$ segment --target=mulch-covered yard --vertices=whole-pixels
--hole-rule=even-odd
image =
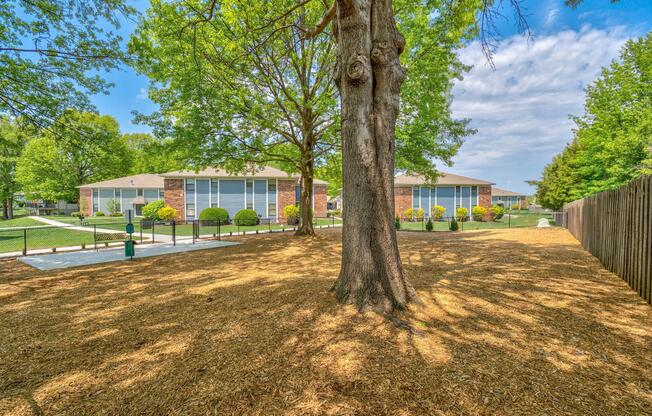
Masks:
[[[446,415],[652,415],[652,310],[618,277],[608,273],[562,229],[515,229],[448,234],[400,233],[400,243],[404,265],[425,304],[403,315],[420,334],[413,334],[372,313],[358,314],[353,308],[337,305],[328,290],[339,272],[340,234],[337,230],[321,231],[315,239],[295,238],[288,235],[252,236],[239,246],[52,272],[37,272],[16,261],[0,261],[0,414],[139,415],[339,414]]]

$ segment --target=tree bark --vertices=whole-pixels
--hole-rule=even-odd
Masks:
[[[343,162],[343,249],[340,275],[333,287],[339,302],[356,305],[359,310],[372,309],[386,313],[405,308],[411,301],[419,301],[416,292],[404,275],[399,253],[394,222],[394,163],[395,127],[399,109],[401,84],[404,78],[404,71],[398,58],[404,47],[404,39],[395,26],[391,0],[337,0],[336,30],[338,57],[335,78],[341,95]]]
[[[313,174],[311,168],[309,173],[302,174],[301,182],[300,205],[300,223],[299,227],[295,233],[298,236],[314,236],[315,234],[313,224],[313,211],[312,207],[313,185]]]
[[[14,218],[13,207],[13,196],[12,198],[11,196],[7,198],[7,219],[11,220],[12,219]]]
[[[3,220],[11,219],[9,217],[8,208],[7,201],[8,203],[8,198],[3,198],[2,203],[2,209],[3,211],[2,216]]]

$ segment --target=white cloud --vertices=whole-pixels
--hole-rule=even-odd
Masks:
[[[148,93],[146,89],[145,88],[141,88],[140,87],[139,92],[136,97],[139,100],[147,100],[148,98]]]
[[[584,88],[596,79],[602,67],[618,57],[619,49],[629,37],[622,28],[601,30],[584,27],[579,32],[565,31],[531,40],[518,35],[504,40],[494,55],[495,71],[491,68],[477,43],[473,43],[460,53],[461,61],[475,66],[454,89],[453,114],[457,117],[472,118],[471,126],[478,130],[477,134],[468,138],[455,160],[454,172],[491,180],[502,186],[518,191],[530,191],[524,180],[538,178],[543,167],[570,140],[573,123],[569,119],[569,115],[583,114]]]

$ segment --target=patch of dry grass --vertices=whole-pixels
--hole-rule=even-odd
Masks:
[[[409,335],[373,313],[359,315],[350,307],[338,306],[328,291],[339,270],[340,235],[337,231],[321,232],[316,239],[301,239],[283,235],[249,237],[239,246],[53,272],[37,272],[15,261],[0,262],[0,415],[47,414],[94,415],[107,414],[264,414],[517,415],[546,414],[637,415],[652,414],[652,310],[619,278],[607,272],[563,230],[518,229],[457,234],[400,234],[403,263],[425,304],[403,315],[423,336]]]

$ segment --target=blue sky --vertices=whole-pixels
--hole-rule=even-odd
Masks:
[[[562,0],[525,0],[523,4],[532,32],[531,39],[516,32],[511,12],[507,7],[498,23],[502,40],[494,54],[495,70],[489,66],[477,42],[473,42],[459,53],[462,61],[474,67],[454,88],[453,112],[455,116],[473,119],[471,125],[478,130],[477,134],[467,138],[452,167],[440,167],[445,171],[490,180],[502,188],[529,193],[533,191],[524,181],[538,178],[542,169],[571,138],[573,125],[568,115],[581,115],[584,97],[583,88],[597,77],[601,68],[617,57],[619,49],[627,39],[643,35],[652,29],[652,0],[624,0],[614,5],[608,0],[587,0],[575,10],[565,7]],[[132,110],[148,113],[157,108],[146,97],[147,79],[127,69],[105,75],[115,86],[109,94],[91,97],[99,112],[116,117],[124,132],[142,132],[150,129],[132,123]],[[120,32],[127,38],[135,25],[126,21]],[[132,1],[142,11],[148,6],[148,1]]]

